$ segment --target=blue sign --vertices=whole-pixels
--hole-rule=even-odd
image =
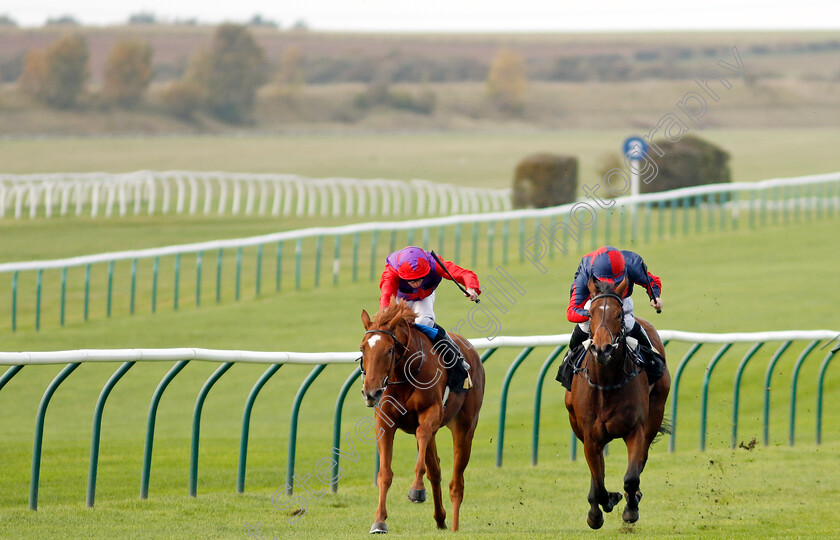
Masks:
[[[647,145],[643,138],[636,136],[631,136],[625,140],[623,148],[624,148],[624,155],[629,157],[632,159],[642,159],[647,149]]]

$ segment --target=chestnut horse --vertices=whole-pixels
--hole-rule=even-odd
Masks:
[[[640,477],[646,462],[650,445],[658,433],[667,433],[668,426],[662,427],[665,404],[670,388],[670,376],[666,365],[664,376],[649,386],[647,374],[634,363],[627,348],[622,299],[628,285],[627,279],[614,288],[612,283],[591,279],[589,285],[591,297],[590,314],[591,343],[572,382],[571,390],[566,392],[565,401],[573,431],[583,443],[585,456],[591,472],[591,486],[588,499],[591,506],[586,520],[592,529],[601,528],[604,520],[601,508],[609,513],[622,497],[619,492],[608,492],[604,484],[604,447],[609,441],[619,438],[624,439],[628,452],[628,466],[624,479],[624,491],[628,501],[621,519],[631,524],[639,519],[638,504],[643,495],[639,489]],[[653,346],[664,355],[664,348],[657,332],[649,322],[636,318],[649,337]]]
[[[454,456],[453,475],[449,488],[452,505],[452,531],[459,529],[459,511],[464,491],[464,471],[470,459],[471,447],[483,399],[485,380],[483,366],[476,351],[467,340],[456,334],[449,334],[456,341],[469,365],[472,389],[449,394],[445,409],[443,401],[447,384],[445,364],[447,355],[442,350],[440,356],[433,348],[431,340],[411,324],[416,316],[412,309],[402,301],[393,302],[377,313],[372,321],[366,311],[362,310],[361,319],[366,330],[361,346],[361,367],[364,377],[362,393],[367,407],[376,407],[375,429],[377,434],[380,468],[377,479],[379,490],[379,503],[370,533],[388,533],[386,499],[393,478],[392,461],[394,434],[398,428],[416,436],[418,451],[414,479],[407,497],[413,502],[424,502],[426,498],[423,474],[430,480],[434,501],[434,517],[438,528],[446,529],[446,516],[441,497],[441,470],[435,439],[438,429],[445,424],[453,435]]]

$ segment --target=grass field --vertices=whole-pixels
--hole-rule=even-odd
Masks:
[[[291,173],[314,177],[387,178],[407,180],[417,178],[463,185],[502,188],[511,186],[515,165],[528,154],[544,151],[577,156],[579,160],[579,185],[601,183],[597,170],[603,154],[618,154],[625,138],[633,133],[627,130],[536,131],[523,128],[490,132],[405,132],[262,135],[147,138],[8,139],[0,142],[0,161],[3,173],[16,174],[43,172],[119,172],[174,169],[266,173]],[[718,144],[730,152],[733,181],[752,181],[780,177],[840,171],[840,163],[835,148],[840,133],[837,128],[814,129],[788,129],[709,129],[691,132]],[[674,110],[671,104],[683,95],[676,93],[663,103],[660,110],[639,123],[636,133],[646,135],[662,116]]]
[[[187,497],[190,419],[195,395],[216,365],[192,364],[170,386],[159,413],[149,501],[137,499],[148,397],[170,365],[136,365],[113,391],[104,420],[96,508],[84,509],[91,412],[97,394],[117,365],[81,366],[55,395],[47,419],[38,513],[26,510],[34,412],[43,390],[59,368],[26,368],[0,392],[3,468],[0,477],[0,537],[230,537],[246,534],[245,523],[262,522],[263,537],[359,537],[367,534],[375,506],[371,448],[358,444],[360,462],[341,461],[346,474],[337,494],[311,500],[305,516],[292,526],[271,505],[271,494],[284,483],[290,402],[308,369],[286,365],[265,388],[254,409],[245,496],[234,495],[241,406],[263,368],[236,365],[214,388],[204,408],[197,500]],[[747,346],[734,346],[716,370],[711,384],[707,453],[697,452],[701,379],[715,347],[704,347],[685,372],[681,389],[676,453],[668,455],[665,441],[655,447],[642,481],[642,519],[634,528],[623,527],[617,514],[609,515],[603,533],[612,537],[632,532],[653,537],[822,537],[832,535],[840,522],[827,503],[838,496],[840,446],[836,396],[839,380],[834,370],[827,372],[823,446],[813,445],[815,381],[822,352],[803,364],[799,392],[795,448],[787,448],[790,369],[805,343],[797,343],[785,354],[774,372],[770,447],[729,450],[733,373]],[[715,332],[839,328],[840,320],[829,308],[823,286],[832,276],[840,234],[833,219],[813,219],[751,231],[744,227],[652,242],[637,247],[664,282],[665,309],[660,317],[640,304],[636,311],[662,328]],[[71,322],[65,327],[25,328],[3,337],[4,350],[197,346],[213,348],[310,351],[353,350],[361,337],[360,309],[376,310],[376,284],[364,273],[358,283],[323,284],[319,289],[244,295],[242,301],[165,310]],[[461,537],[572,536],[592,535],[585,523],[588,474],[584,461],[569,462],[569,429],[558,384],[548,381],[545,388],[539,467],[529,466],[534,380],[548,349],[537,349],[518,372],[509,396],[504,468],[493,467],[501,380],[517,350],[500,351],[488,361],[488,390],[468,475]],[[505,268],[527,292],[499,318],[501,335],[523,335],[568,332],[564,314],[568,283],[578,261],[574,255],[554,258],[546,275],[513,256]],[[350,370],[331,366],[314,384],[304,402],[298,439],[296,472],[310,474],[319,458],[329,455],[335,394]],[[435,537],[430,505],[410,505],[405,499],[414,452],[410,437],[399,437],[388,524],[397,536]],[[88,236],[99,222],[59,220],[13,225],[34,258],[41,247],[62,244],[68,254],[94,247]],[[119,241],[102,235],[102,246],[133,244],[131,231],[150,231],[145,241],[169,243],[172,237],[202,238],[224,232],[224,222],[177,220],[168,228],[161,220],[119,224],[115,219],[104,230],[126,229]],[[750,364],[743,380],[739,441],[761,440],[761,392],[766,364],[776,347],[768,344]],[[440,322],[451,328],[469,308],[455,290],[441,289],[437,303]],[[345,406],[343,430],[349,433],[358,418],[371,416],[353,389]],[[608,461],[608,486],[618,487],[626,461],[621,443],[615,443]],[[270,223],[235,220],[229,232],[259,231]],[[451,467],[451,444],[445,431],[439,443],[445,472]],[[686,344],[669,345],[670,362],[683,356]],[[484,277],[492,271],[482,255],[475,268]],[[59,240],[50,238],[64,228],[74,232]]]

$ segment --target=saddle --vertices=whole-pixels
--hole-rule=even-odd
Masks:
[[[647,374],[649,385],[652,385],[662,377],[666,366],[664,358],[657,350],[642,345],[634,338],[628,336],[625,340],[632,362]],[[572,376],[582,370],[581,365],[591,341],[587,340],[580,345],[569,351],[558,369],[556,379],[567,390],[571,391]]]

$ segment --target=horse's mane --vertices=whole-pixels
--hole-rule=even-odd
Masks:
[[[376,327],[380,327],[385,326],[401,318],[408,323],[413,323],[417,315],[403,300],[392,300],[390,304],[386,307],[381,309],[373,318],[372,325]]]
[[[604,280],[595,280],[595,288],[597,293],[599,294],[614,293],[615,291],[616,285],[612,282]]]

